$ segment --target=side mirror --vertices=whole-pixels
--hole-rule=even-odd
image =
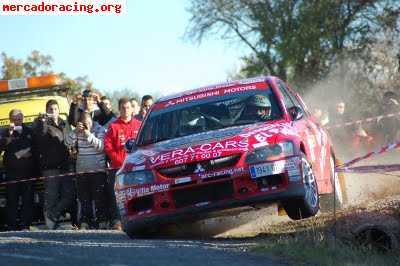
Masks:
[[[299,120],[303,118],[304,114],[303,110],[299,107],[298,106],[294,106],[290,108],[288,109],[290,110],[288,110],[291,117],[293,121]]]
[[[125,144],[125,149],[128,153],[132,153],[136,151],[137,149],[136,140],[132,138],[133,139],[128,139],[126,143]]]

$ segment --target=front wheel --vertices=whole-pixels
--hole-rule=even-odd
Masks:
[[[290,218],[294,220],[298,220],[310,217],[316,215],[319,209],[319,202],[318,189],[316,179],[310,164],[306,158],[304,153],[301,158],[301,167],[303,184],[305,193],[302,198],[298,198],[286,200],[282,202],[283,207]]]

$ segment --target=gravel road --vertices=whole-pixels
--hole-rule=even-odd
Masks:
[[[111,265],[117,266],[128,265],[172,265],[176,266],[185,265],[197,266],[226,265],[232,266],[259,265],[267,266],[271,265],[289,265],[278,258],[271,258],[248,251],[257,241],[237,240],[193,240],[171,239],[129,239],[124,233],[112,231],[60,231],[0,232],[0,265]]]

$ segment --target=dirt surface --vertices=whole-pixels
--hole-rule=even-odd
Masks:
[[[247,209],[247,211],[239,214],[207,219],[188,225],[182,226],[177,230],[172,231],[177,235],[185,235],[190,234],[196,237],[222,237],[220,238],[252,237],[260,234],[272,232],[278,227],[283,228],[287,226],[296,228],[296,223],[301,227],[319,223],[325,220],[332,220],[334,214],[319,214],[314,218],[296,222],[291,220],[286,216],[278,216],[277,205],[273,204],[265,208],[257,209]],[[355,222],[369,223],[380,223],[376,219],[380,214],[388,211],[388,215],[392,217],[388,220],[395,219],[400,219],[400,217],[393,218],[391,215],[396,212],[396,208],[400,210],[397,203],[400,201],[396,196],[400,195],[400,173],[395,172],[386,174],[381,173],[373,174],[345,174],[345,188],[348,198],[348,202],[344,205],[344,209],[338,213],[338,216],[349,217],[355,212],[359,218],[365,212],[362,221],[355,218]],[[356,164],[356,166],[364,165],[391,164],[400,163],[400,151],[396,150],[380,155],[376,156]]]

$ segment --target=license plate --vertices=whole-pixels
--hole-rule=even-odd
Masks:
[[[251,178],[259,178],[257,177],[272,175],[277,174],[284,173],[285,169],[285,161],[280,161],[272,163],[257,164],[259,165],[250,166],[250,170]]]

